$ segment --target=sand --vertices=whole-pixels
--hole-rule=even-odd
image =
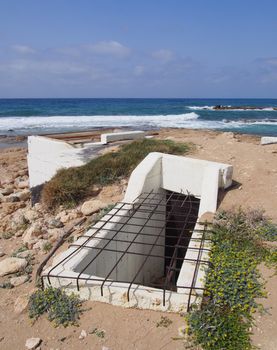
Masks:
[[[171,339],[178,336],[178,327],[184,325],[184,318],[177,314],[166,314],[153,311],[128,309],[95,302],[85,302],[85,308],[92,308],[83,314],[80,321],[80,327],[55,328],[44,318],[40,319],[32,326],[25,311],[18,316],[14,311],[14,303],[17,297],[31,292],[34,287],[33,283],[27,283],[10,290],[0,288],[0,349],[24,349],[25,340],[30,337],[42,337],[41,349],[101,349],[105,346],[112,350],[127,349],[183,349],[183,341]],[[226,192],[220,194],[219,203],[219,209],[225,209],[241,206],[245,208],[263,208],[266,214],[277,223],[277,145],[260,146],[260,137],[208,131],[201,131],[182,129],[161,129],[158,137],[180,141],[191,142],[195,145],[189,157],[228,163],[234,166],[234,186]],[[256,316],[257,325],[253,330],[253,340],[255,345],[260,345],[262,350],[272,350],[277,348],[277,334],[276,330],[277,314],[277,292],[276,287],[277,277],[266,267],[262,265],[261,270],[267,281],[268,298],[263,301],[264,305],[268,308],[270,314]],[[0,158],[1,180],[8,177],[12,173],[26,168],[26,148],[0,149]],[[19,244],[16,238],[11,240],[0,240],[0,246],[8,256]],[[95,328],[106,331],[103,339],[91,333],[83,340],[79,339],[82,328],[89,333]],[[174,322],[167,328],[156,326],[162,315],[170,319]],[[36,255],[34,268],[43,259],[43,255]]]

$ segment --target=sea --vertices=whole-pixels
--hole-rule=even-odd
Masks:
[[[258,135],[277,136],[277,109],[277,99],[209,99],[165,98],[161,99],[155,98],[78,98],[54,99],[0,99],[0,135],[26,135],[88,130],[97,128],[114,127],[125,127],[144,130],[164,128],[164,127],[177,128],[204,129],[228,131]],[[213,107],[217,105],[234,107],[230,110],[214,110]],[[251,107],[242,110],[236,107]]]

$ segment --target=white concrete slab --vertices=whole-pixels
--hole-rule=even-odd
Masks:
[[[261,145],[276,144],[277,144],[277,137],[261,137]]]
[[[145,137],[145,132],[143,131],[129,131],[127,132],[110,133],[102,134],[101,137],[101,142],[102,144],[106,144],[110,142],[113,142],[123,140],[133,140],[140,139]]]

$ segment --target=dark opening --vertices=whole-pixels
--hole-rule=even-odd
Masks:
[[[185,256],[195,224],[196,224],[200,201],[201,200],[191,195],[180,194],[174,193],[172,197],[172,191],[167,191],[167,202],[166,211],[170,215],[166,215],[167,219],[165,233],[165,263],[164,270],[165,276],[169,274],[168,289],[175,289],[176,284],[183,261],[182,260]]]

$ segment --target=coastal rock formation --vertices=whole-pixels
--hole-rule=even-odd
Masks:
[[[265,110],[269,108],[272,110],[277,110],[277,107],[269,107],[251,106],[231,106],[217,105],[212,108],[214,110]],[[208,109],[207,107],[206,109]]]

